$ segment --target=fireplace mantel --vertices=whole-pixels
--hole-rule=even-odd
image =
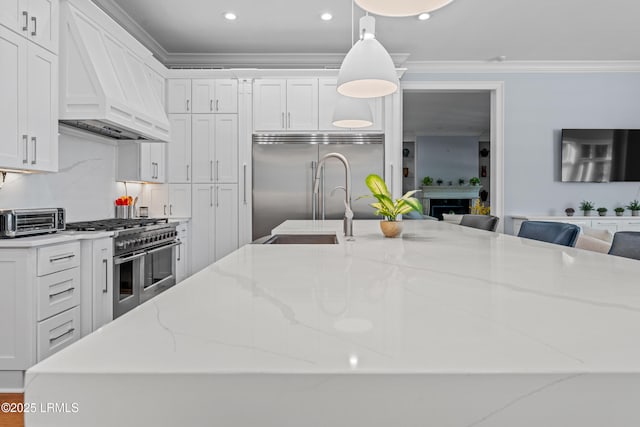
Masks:
[[[483,186],[479,185],[474,186],[468,185],[458,186],[452,185],[443,186],[421,186],[422,193],[421,197],[424,209],[424,213],[428,215],[432,215],[431,210],[431,199],[469,199],[469,205],[473,205],[476,199],[479,199],[479,193]]]

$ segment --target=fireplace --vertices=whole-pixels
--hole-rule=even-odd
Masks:
[[[424,210],[424,214],[436,217],[440,220],[444,219],[441,214],[453,211],[456,214],[466,214],[470,213],[470,206],[474,204],[479,197],[479,192],[482,186],[422,186],[422,199]]]
[[[470,213],[470,209],[471,199],[431,199],[430,209],[428,215],[438,218],[439,220],[443,220],[442,214],[454,213],[455,214],[466,214]]]

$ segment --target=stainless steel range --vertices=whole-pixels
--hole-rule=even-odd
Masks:
[[[176,247],[182,243],[177,238],[176,225],[169,223],[166,218],[156,219],[113,219],[67,224],[67,230],[90,231],[114,231],[114,276],[113,314],[115,319],[172,286],[176,284]]]

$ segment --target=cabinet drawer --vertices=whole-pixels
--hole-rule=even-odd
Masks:
[[[38,362],[60,350],[79,339],[81,334],[80,323],[80,306],[76,307],[38,323],[37,328],[37,358]]]
[[[37,278],[37,292],[38,316],[37,320],[40,321],[69,309],[78,305],[80,301],[80,267],[67,270]]]
[[[37,275],[42,276],[76,267],[78,267],[80,263],[80,242],[72,242],[64,244],[55,245],[38,248],[37,253]]]

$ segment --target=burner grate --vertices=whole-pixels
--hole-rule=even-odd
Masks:
[[[141,218],[139,219],[108,219],[92,221],[75,222],[66,224],[66,230],[85,231],[113,231],[145,227],[151,225],[164,224],[168,223],[168,218]]]

